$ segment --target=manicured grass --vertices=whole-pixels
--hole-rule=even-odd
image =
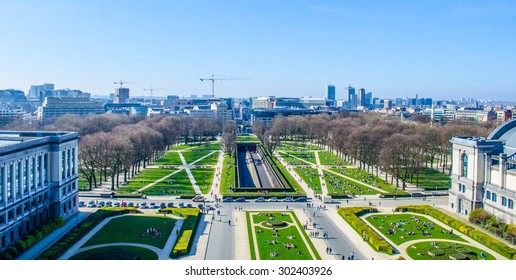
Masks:
[[[223,168],[222,166],[221,175],[220,189],[222,193],[223,194],[230,193],[230,189],[236,187],[235,184],[235,158],[232,156],[224,155]]]
[[[118,191],[119,193],[124,194],[135,192],[135,191],[164,177],[171,174],[176,171],[175,169],[165,168],[146,168],[139,174],[135,177],[129,180],[127,184],[122,186]],[[167,179],[164,180],[167,181]]]
[[[170,230],[173,228],[176,221],[173,219],[168,217],[154,216],[122,216],[124,217],[115,218],[110,221],[103,227],[91,238],[82,247],[86,247],[98,244],[103,244],[117,242],[128,242],[146,244],[154,246],[159,248],[163,248],[170,234]],[[161,233],[160,238],[152,234],[147,234],[146,230],[150,228],[158,228]]]
[[[192,144],[180,145],[172,147],[171,151],[172,150],[176,151],[181,150],[196,150],[200,151],[201,150],[218,150],[220,149],[220,145],[218,143],[214,142],[213,143],[203,144],[205,143],[199,144],[200,143]]]
[[[416,184],[416,181],[418,186],[430,191],[433,190],[438,190],[449,189],[451,186],[451,180],[449,175],[429,168],[425,168],[420,172],[418,183],[416,180],[415,175],[411,183]]]
[[[173,151],[169,151],[159,159],[154,162],[154,164],[163,165],[183,165],[183,164],[179,156],[178,152]]]
[[[394,243],[398,245],[411,240],[428,239],[438,239],[463,241],[464,240],[454,233],[450,235],[448,230],[446,230],[442,227],[432,222],[427,218],[423,216],[411,214],[380,214],[376,215],[371,215],[365,219],[372,224],[378,231],[382,233]]]
[[[407,192],[401,190],[397,190],[396,186],[393,185],[380,178],[373,175],[363,170],[359,170],[358,168],[329,168],[333,171],[348,177],[373,186],[386,191],[389,193],[403,194],[407,194]]]
[[[318,150],[322,150],[322,148],[321,148],[316,145],[303,143],[287,141],[286,142],[282,142],[282,144],[281,149],[295,150],[293,151],[298,150],[300,149],[313,151]]]
[[[320,179],[317,169],[309,167],[302,167],[300,168],[294,168],[294,171],[301,177],[303,181],[307,183],[310,188],[313,189],[315,193],[321,194],[322,192],[321,188]]]
[[[202,192],[204,194],[208,193],[211,187],[213,180],[213,178],[215,173],[215,169],[213,168],[207,168],[203,169],[191,169],[192,174],[196,180],[197,184]]]
[[[203,159],[195,163],[195,165],[213,165],[213,166],[217,164],[218,159],[219,155],[220,152],[215,152]]]
[[[323,171],[325,181],[328,193],[343,194],[351,196],[356,195],[361,195],[363,194],[368,195],[376,194],[380,193],[376,190],[355,182],[342,177],[336,175],[327,171]]]
[[[311,151],[304,151],[292,152],[294,151],[288,152],[289,155],[297,158],[302,159],[309,162],[313,164],[316,164],[316,161],[314,152],[310,150]],[[306,162],[305,164],[307,164]]]
[[[302,239],[303,233],[295,227],[295,223],[290,215],[295,215],[293,212],[287,211],[286,212],[250,212],[248,221],[251,225],[250,230],[254,231],[259,252],[260,260],[313,260],[306,243]],[[261,226],[261,223],[265,223],[269,218],[267,214],[271,215],[273,219],[283,221],[286,224],[278,227],[269,226],[265,227]],[[294,248],[289,249],[284,246],[288,243],[294,245]],[[278,256],[271,256],[270,252],[277,252]],[[315,259],[321,259],[315,250]],[[250,246],[254,248],[254,241],[250,239],[251,242]],[[307,242],[311,243],[311,242],[307,237]],[[285,213],[284,217],[280,213]]]
[[[478,248],[462,244],[447,242],[442,242],[425,242],[417,243],[412,245],[407,248],[407,253],[412,259],[417,260],[451,260],[450,255],[454,255],[459,254],[464,256],[469,260],[496,260],[493,256]],[[481,256],[481,252],[486,253],[486,256]],[[436,252],[439,255],[435,255]],[[431,255],[433,252],[434,256]]]
[[[141,192],[147,195],[171,195],[192,194],[196,194],[187,175],[186,170],[182,170],[177,173],[171,176],[160,182],[155,184]],[[137,180],[135,180],[129,183],[134,183],[133,185],[129,184],[122,189],[120,193],[130,193],[137,190],[146,185],[155,181],[155,180],[148,181],[144,181],[144,184]]]
[[[300,165],[305,166],[309,166],[310,164],[304,161],[298,159],[292,156],[288,153],[286,153],[280,152],[280,156],[290,165],[296,166]]]
[[[321,165],[341,166],[350,165],[350,164],[341,158],[332,153],[328,151],[321,151],[317,153],[319,154],[319,160]]]
[[[133,246],[108,246],[84,251],[75,255],[70,258],[70,260],[158,260],[158,255],[153,251],[145,248]]]
[[[252,134],[240,134],[242,135],[237,135],[237,142],[240,143],[259,143],[260,141],[256,135]]]
[[[189,151],[187,152],[182,152],[182,154],[187,164],[190,164],[199,159],[209,154],[211,152],[209,151]]]

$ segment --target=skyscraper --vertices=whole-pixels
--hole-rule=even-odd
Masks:
[[[349,109],[356,109],[357,105],[357,96],[355,92],[355,88],[350,86],[348,86],[345,91],[348,97]]]
[[[327,100],[330,101],[335,101],[335,86],[333,85],[327,85]]]
[[[364,88],[360,88],[358,92],[358,105],[361,106],[365,106],[365,90]]]

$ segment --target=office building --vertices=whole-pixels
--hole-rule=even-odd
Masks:
[[[29,93],[27,97],[30,99],[36,99],[41,101],[44,100],[43,96],[44,92],[49,91],[53,91],[54,89],[54,84],[48,84],[46,83],[42,85],[32,85],[29,91]]]
[[[46,97],[42,105],[38,107],[37,114],[37,119],[40,121],[44,121],[50,118],[60,117],[67,114],[83,115],[92,114],[101,114],[105,112],[100,102],[90,100],[89,98],[68,98],[50,97]]]
[[[358,106],[360,106],[364,107],[365,105],[365,90],[364,88],[360,88],[358,91]]]
[[[336,89],[334,85],[327,85],[327,99],[329,103],[333,104],[336,99]]]
[[[357,108],[358,104],[357,93],[356,95],[355,89],[354,87],[348,86],[345,91],[346,94],[348,99],[349,109],[354,110]]]
[[[59,216],[66,219],[78,212],[78,190],[77,186],[78,164],[78,134],[74,132],[27,132],[1,131],[0,137],[0,251],[4,250],[32,231],[38,229],[48,220]]]

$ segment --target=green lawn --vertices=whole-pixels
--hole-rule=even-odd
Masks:
[[[365,219],[372,224],[376,229],[378,231],[382,233],[394,243],[394,244],[399,245],[407,241],[423,239],[439,239],[465,241],[454,233],[450,235],[448,230],[446,230],[442,227],[432,222],[428,219],[422,216],[411,214],[378,214],[376,215],[371,215]]]
[[[189,151],[187,152],[182,152],[182,154],[187,164],[190,164],[199,159],[209,154],[211,152],[209,151]]]
[[[224,155],[223,168],[222,166],[221,175],[221,182],[220,189],[222,194],[230,193],[230,189],[236,187],[235,184],[235,160],[234,156],[232,156]]]
[[[321,165],[341,166],[350,165],[350,164],[343,159],[337,156],[330,152],[326,151],[322,151],[318,152]]]
[[[103,244],[117,242],[128,242],[146,244],[154,246],[159,248],[163,248],[170,234],[170,230],[174,227],[176,220],[168,217],[154,216],[155,217],[145,216],[122,216],[124,217],[115,218],[110,221],[103,227],[91,238],[82,247],[86,247],[98,244]],[[161,233],[161,237],[154,234],[147,234],[146,231],[150,228],[157,228]]]
[[[294,171],[301,177],[303,181],[307,183],[310,188],[314,190],[316,193],[320,194],[322,193],[319,174],[316,168],[306,167],[303,167],[299,168],[294,168]]]
[[[427,190],[438,190],[449,189],[451,186],[451,180],[449,175],[429,168],[424,168],[419,175],[419,179],[417,183],[418,186],[423,188]],[[416,184],[416,177],[414,176],[411,183]]]
[[[240,134],[242,135],[237,135],[237,142],[240,143],[250,143],[248,142],[255,143],[259,143],[260,141],[256,135],[252,134]]]
[[[214,142],[212,143],[204,144],[192,144],[180,145],[172,147],[172,150],[176,151],[181,150],[199,150],[197,151],[204,150],[218,150],[220,149],[220,145],[218,143]]]
[[[406,194],[406,192],[401,190],[397,190],[396,186],[389,183],[384,180],[369,173],[363,170],[359,170],[358,168],[329,168],[333,171],[348,177],[370,185],[386,191],[389,193]]]
[[[145,248],[133,246],[108,246],[84,251],[75,255],[70,258],[70,260],[158,260],[158,256],[155,252]]]
[[[306,165],[306,166],[310,165],[309,163],[305,162],[294,157],[288,154],[280,152],[280,156],[290,165]]]
[[[182,170],[177,173],[154,185],[142,191],[144,193],[147,195],[173,195],[192,194],[196,194],[187,175],[186,170]],[[151,179],[142,180],[138,177],[130,181],[127,185],[120,189],[119,193],[131,193],[147,185],[156,181]],[[155,170],[153,169],[145,169],[148,170]],[[175,170],[171,170],[170,174],[171,172]]]
[[[305,232],[298,230],[294,224],[299,224],[298,220],[294,221],[290,215],[295,215],[293,212],[287,211],[285,212],[248,212],[248,223],[251,224],[247,226],[255,233],[259,252],[260,260],[313,260],[308,248],[314,248]],[[269,218],[279,221],[285,222],[285,224],[278,226],[267,225]],[[315,259],[321,259],[316,250],[314,251]],[[287,248],[285,244],[292,244],[294,248]],[[254,248],[253,240],[250,238],[250,246]],[[278,256],[271,256],[271,252],[276,252]],[[308,244],[303,241],[302,236],[304,236]],[[256,259],[255,254],[250,258]],[[266,215],[271,215],[270,217]]]
[[[412,245],[407,248],[407,253],[412,259],[417,260],[451,260],[450,255],[471,260],[496,260],[493,256],[478,248],[462,244],[447,242],[421,242]],[[485,256],[481,256],[481,252],[486,253]]]
[[[178,153],[178,152],[173,151],[169,151],[159,159],[154,162],[154,164],[161,165],[183,165]]]
[[[315,153],[312,151],[306,151],[296,152],[292,151],[287,153],[292,156],[297,158],[302,159],[309,162],[313,164],[316,164]],[[304,163],[307,164],[309,163]]]
[[[339,176],[327,171],[323,171],[325,181],[328,193],[342,194],[351,195],[349,196],[358,195],[364,195],[362,194],[369,195],[376,194],[380,193],[376,190],[355,182]]]
[[[131,193],[149,184],[154,182],[159,179],[171,174],[176,171],[176,169],[162,168],[146,168],[139,174],[135,177],[129,180],[127,184],[123,185],[118,191],[120,193]]]
[[[210,190],[215,172],[215,168],[200,168],[196,169],[191,169],[192,174],[194,177],[199,187],[203,194],[207,194]]]
[[[216,152],[198,162],[196,162],[196,165],[216,165],[218,160],[219,154],[221,152]]]

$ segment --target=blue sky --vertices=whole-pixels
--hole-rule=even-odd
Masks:
[[[164,89],[154,91],[154,95],[176,94],[182,96],[211,93],[211,82],[201,82],[198,78],[209,78],[212,74],[220,78],[248,78],[248,80],[230,80],[215,83],[215,95],[234,97],[265,95],[288,96],[324,96],[326,84],[335,84],[338,98],[344,98],[344,88],[350,84],[357,88],[363,87],[381,99],[415,95],[444,99],[467,97],[514,101],[516,89],[516,1],[393,1],[335,1],[271,0],[229,1],[168,0],[132,1],[126,0],[32,1],[0,1],[0,89],[13,88],[28,91],[30,85],[51,82],[58,88],[80,89],[96,95],[108,95],[117,86],[112,82],[121,80],[130,82],[131,95],[150,94],[142,89],[151,87]]]

